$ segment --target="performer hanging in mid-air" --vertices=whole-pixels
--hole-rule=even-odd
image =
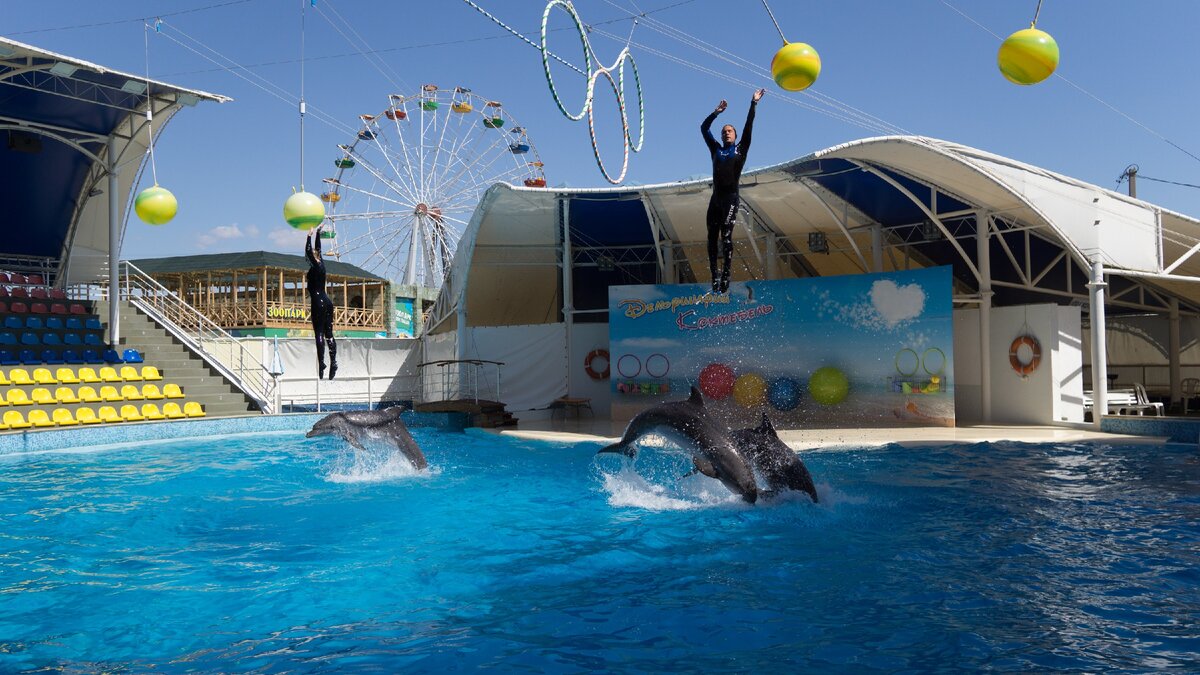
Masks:
[[[328,379],[333,380],[338,368],[336,359],[337,349],[333,331],[333,321],[334,307],[332,301],[325,292],[326,272],[321,252],[321,232],[323,225],[319,225],[315,230],[309,232],[305,248],[305,255],[310,267],[306,274],[307,289],[310,296],[310,311],[312,325],[316,342],[319,370],[318,379],[324,377],[326,366],[324,357],[326,345],[328,345],[330,359]]]
[[[723,142],[719,145],[712,135],[710,127],[718,115],[726,109],[727,101],[721,100],[714,111],[702,122],[701,131],[712,158],[713,170],[713,190],[707,213],[708,252],[713,293],[725,293],[728,289],[732,256],[732,232],[739,204],[739,182],[751,140],[756,105],[765,93],[765,89],[759,89],[753,95],[744,127],[741,141],[737,142],[738,132],[731,124],[723,125],[721,132]],[[718,273],[718,238],[721,245],[723,265]]]

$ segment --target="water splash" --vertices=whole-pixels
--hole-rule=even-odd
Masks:
[[[368,436],[364,441],[364,447],[360,450],[343,441],[338,441],[336,454],[332,456],[327,465],[324,479],[333,483],[370,483],[426,477],[434,474],[438,471],[432,466],[425,470],[418,470],[402,452],[389,442],[381,438]]]

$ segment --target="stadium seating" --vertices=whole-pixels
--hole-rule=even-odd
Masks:
[[[57,368],[56,375],[56,379],[60,382],[66,384],[78,384],[81,380],[77,377],[72,369],[67,367]]]
[[[54,397],[59,403],[68,404],[74,404],[82,402],[78,396],[70,387],[60,386],[55,391]]]
[[[23,415],[20,411],[12,410],[4,413],[3,421],[7,428],[14,429],[29,428],[33,426],[32,424],[26,421]]]
[[[101,402],[102,399],[93,387],[85,385],[78,388],[77,394],[82,402],[90,403]]]
[[[71,364],[81,364],[85,361],[78,355],[76,351],[70,349],[66,349],[60,355],[64,363]]]
[[[46,368],[38,368],[33,371],[33,379],[36,383],[46,385],[58,384],[58,380],[52,375],[50,370]]]
[[[79,333],[72,332],[67,332],[62,337],[63,344],[73,346],[80,346],[83,344],[83,340]]]
[[[84,329],[83,322],[77,317],[72,316],[67,318],[64,325],[67,330],[74,331],[81,331]]]
[[[0,365],[8,366],[21,364],[20,362],[11,350],[0,350]]]
[[[99,408],[98,416],[101,421],[107,423],[118,423],[123,421],[120,415],[118,415],[116,409],[111,406],[103,406]]]
[[[102,422],[96,415],[95,411],[88,407],[81,407],[76,412],[76,418],[79,423],[84,424],[98,424]]]
[[[185,397],[178,384],[172,383],[166,383],[163,387],[163,392],[167,399],[180,399]]]
[[[97,364],[102,362],[97,352],[91,349],[84,349],[81,355],[81,358],[84,363],[92,363]]]
[[[15,368],[9,371],[9,377],[11,382],[16,385],[31,385],[35,383],[28,373],[28,371],[23,368]]]
[[[142,379],[149,381],[159,381],[163,379],[157,367],[148,365],[142,367],[141,372]]]
[[[135,349],[125,349],[122,355],[122,358],[125,363],[136,363],[138,364],[143,363],[144,360],[141,354]]]
[[[30,306],[30,313],[37,314],[49,314],[49,309],[47,305],[42,302],[33,302]]]
[[[157,385],[153,384],[145,384],[142,388],[141,393],[144,398],[150,400],[161,400],[166,398]]]
[[[78,369],[78,376],[80,380],[85,383],[98,383],[102,381],[93,368],[84,366]]]
[[[54,423],[49,417],[46,411],[41,409],[34,409],[29,411],[28,420],[34,427],[52,427],[56,425]]]
[[[74,303],[69,306],[68,310],[71,315],[86,315],[89,313],[85,307],[82,304]]]
[[[64,325],[62,319],[58,317],[48,317],[45,322],[45,328],[51,330],[56,330],[60,331],[64,329]]]
[[[9,386],[12,384],[5,373],[0,369],[0,386]]]
[[[22,364],[27,365],[34,365],[41,364],[42,360],[39,356],[35,354],[33,350],[28,349],[24,349],[19,352],[18,356]]]
[[[85,321],[85,328],[88,330],[94,330],[98,331],[103,330],[103,326],[101,322],[98,318],[94,317],[88,317]]]
[[[157,405],[152,403],[142,404],[141,411],[142,416],[149,420],[159,420],[166,419],[166,415],[160,411]]]
[[[120,364],[125,362],[123,360],[115,349],[105,349],[103,353],[103,359],[106,363],[113,364]]]
[[[38,387],[31,391],[30,398],[34,405],[50,405],[56,403],[55,398],[48,388]]]
[[[25,324],[19,317],[11,315],[7,315],[4,320],[3,327],[7,329],[18,330],[23,329]]]
[[[181,419],[187,417],[180,408],[179,404],[175,402],[167,402],[162,409],[165,416],[169,419]]]
[[[74,426],[79,424],[72,414],[71,411],[65,408],[57,408],[53,410],[52,417],[53,422],[60,426]]]
[[[99,395],[102,400],[106,402],[118,402],[124,400],[121,395],[113,385],[105,385],[100,388]]]
[[[52,349],[47,349],[42,351],[40,358],[40,362],[45,364],[54,365],[61,364],[65,362],[58,352]]]
[[[143,379],[136,367],[127,365],[122,367],[119,372],[120,375],[123,380],[128,382],[133,381],[140,381]]]
[[[204,417],[206,414],[201,405],[195,401],[190,401],[184,404],[183,411],[187,417]]]
[[[121,419],[128,422],[139,421],[143,421],[145,418],[139,411],[137,407],[131,404],[128,404],[121,407],[120,414]]]
[[[120,393],[125,400],[135,401],[136,400],[143,400],[144,398],[136,385],[126,384],[121,388]]]
[[[9,405],[18,406],[32,405],[33,403],[22,389],[14,389],[16,388],[8,390],[5,397]]]
[[[100,379],[104,382],[108,382],[113,383],[122,382],[123,380],[115,368],[108,366],[100,368],[99,375]]]
[[[11,331],[0,332],[0,344],[7,345],[16,345],[18,341],[15,333]]]

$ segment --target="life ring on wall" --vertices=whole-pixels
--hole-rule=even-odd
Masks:
[[[598,380],[607,379],[610,374],[610,364],[609,351],[602,349],[595,349],[588,353],[585,359],[585,371],[590,378]],[[593,361],[598,357],[604,359],[605,364],[603,370],[598,373],[592,366]]]
[[[1041,349],[1040,344],[1036,338],[1030,335],[1020,335],[1011,343],[1009,352],[1011,368],[1023,377],[1027,377],[1035,371],[1040,364],[1041,356]],[[1028,363],[1023,363],[1018,354],[1021,346],[1028,346],[1033,354]]]

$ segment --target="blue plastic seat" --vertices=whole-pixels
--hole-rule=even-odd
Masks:
[[[65,362],[55,350],[48,349],[41,352],[41,362],[48,364],[62,364]]]
[[[89,333],[84,336],[84,344],[90,346],[94,346],[98,347],[103,345],[100,337],[93,333]]]
[[[37,316],[28,316],[25,320],[25,328],[31,330],[40,329],[44,327],[43,320]]]
[[[128,349],[123,352],[122,357],[125,363],[143,363],[144,360],[141,354],[135,349]]]
[[[56,317],[50,317],[45,320],[45,328],[53,330],[61,330],[64,328],[63,321],[60,317],[54,316]]]
[[[97,351],[90,349],[84,349],[80,358],[86,363],[101,363],[102,361]]]
[[[20,361],[16,358],[11,350],[0,350],[0,365],[19,365]]]
[[[62,344],[62,340],[58,333],[48,332],[42,335],[42,344],[47,345],[57,346]]]
[[[23,345],[36,345],[41,344],[37,334],[32,332],[25,332],[21,334],[20,343]]]
[[[17,345],[17,339],[15,333],[7,331],[3,331],[5,332],[0,332],[0,344],[7,345]]]
[[[3,327],[10,329],[19,330],[23,329],[24,323],[20,317],[10,315],[5,317]]]
[[[124,363],[123,359],[120,356],[115,349],[106,349],[103,353],[103,358],[104,362],[112,364]]]
[[[89,330],[103,330],[103,326],[99,319],[95,317],[89,317],[85,323],[85,328]]]
[[[66,319],[65,326],[66,330],[81,331],[84,329],[83,322],[77,317],[70,317]]]
[[[62,352],[61,357],[66,364],[82,364],[85,362],[74,350],[68,349]]]
[[[67,345],[82,345],[82,338],[78,333],[68,332],[63,335],[63,343]]]
[[[40,357],[31,350],[27,349],[20,351],[19,355],[20,363],[27,365],[34,365],[42,363]]]

